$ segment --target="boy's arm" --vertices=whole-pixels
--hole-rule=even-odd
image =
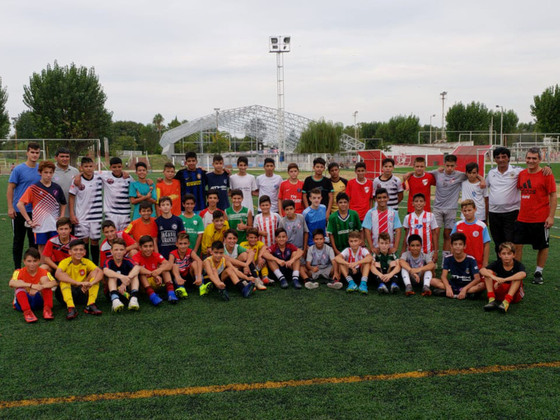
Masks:
[[[490,250],[490,242],[486,242],[484,245],[483,252],[483,261],[482,266],[485,267],[488,265],[489,256]]]
[[[56,272],[56,271],[58,268],[58,266],[50,257],[43,255],[43,262],[49,266],[50,268]]]
[[[55,278],[61,282],[67,283],[71,285],[81,285],[81,283],[76,281],[69,276],[69,275],[59,268],[58,267],[55,273]]]
[[[433,261],[429,261],[428,263],[423,266],[419,268],[419,272],[424,272],[431,271],[435,269],[435,264]],[[401,262],[401,268],[402,266],[402,260]]]
[[[62,204],[61,206],[60,204],[60,211],[58,217],[59,218],[64,217],[65,211],[67,206],[66,204]]]
[[[203,234],[201,233],[197,235],[197,239],[195,244],[193,248],[192,247],[193,253],[194,254],[198,254],[198,252],[201,246]]]
[[[9,182],[8,184],[6,196],[7,198],[8,212],[8,216],[13,219],[16,217],[16,212],[14,208],[13,207],[13,195],[16,184],[12,182]]]
[[[75,225],[75,224],[79,224],[79,220],[77,218],[75,214],[75,195],[71,194],[69,194],[68,201],[69,211],[69,215],[71,223]]]
[[[369,254],[363,258],[358,262],[357,261],[355,265],[362,264],[369,264],[373,262],[373,256],[370,254]]]
[[[297,251],[292,254],[292,258],[289,260],[291,264],[292,263],[300,259],[303,255],[303,250],[299,249]]]
[[[389,264],[393,266],[391,270],[389,271],[387,275],[390,277],[391,277],[398,273],[401,269],[400,265],[399,260],[394,260]]]
[[[154,269],[154,274],[157,270],[157,275],[158,275],[165,271],[171,271],[173,264],[169,262],[171,261],[165,260],[158,266],[158,267],[155,271]]]
[[[340,254],[340,252],[337,248],[335,242],[334,236],[332,233],[328,233],[329,240],[335,254],[336,255]]]
[[[550,212],[548,217],[545,221],[544,226],[545,224],[545,228],[549,228],[553,226],[554,224],[554,219],[555,213],[557,206],[557,195],[556,191],[554,191],[549,194]],[[19,202],[18,205],[19,207]]]
[[[349,266],[349,264],[345,259],[341,252],[340,254],[336,255],[335,259],[333,260],[338,264],[346,266]]]
[[[409,272],[413,269],[412,268],[406,260],[402,259],[399,260],[400,266],[401,268]]]
[[[251,210],[248,211],[247,227],[245,229],[246,231],[248,227],[252,227],[253,225],[253,215]]]
[[[333,201],[333,193],[334,192],[330,191],[328,196],[329,196],[327,209],[326,213],[326,217],[328,221],[329,215],[330,217]]]
[[[488,223],[489,217],[489,199],[487,195],[485,198],[484,196],[485,206],[485,217],[486,223]]]
[[[444,284],[446,292],[446,296],[450,298],[453,298],[453,291],[449,283],[448,278],[448,271],[447,269],[443,269],[441,275],[441,279]]]
[[[474,277],[473,280],[464,287],[461,290],[460,295],[459,293],[459,298],[464,298],[469,289],[481,282],[480,274],[479,273],[475,273],[473,277]]]
[[[408,234],[409,228],[404,228],[404,233],[405,231],[404,238],[405,238],[402,243],[400,254],[402,255],[407,249],[407,243],[406,238],[408,238]],[[404,261],[403,259],[402,261]]]
[[[394,245],[392,249],[391,250],[392,253],[396,253],[399,247],[401,238],[402,230],[402,228],[398,228],[393,232],[395,232],[394,239]]]
[[[371,230],[367,228],[363,228],[364,234],[366,241],[367,247],[371,250],[369,251],[373,251],[373,245],[371,235]]]

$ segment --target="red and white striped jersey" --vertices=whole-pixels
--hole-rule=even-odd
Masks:
[[[351,263],[359,261],[363,259],[368,255],[370,254],[366,247],[359,246],[358,250],[354,253],[350,247],[348,247],[341,252],[341,254],[345,260],[349,263]]]
[[[263,231],[267,233],[267,236],[260,236],[259,240],[261,241],[268,247],[272,246],[275,242],[275,233],[279,223],[281,217],[276,213],[270,213],[270,215],[265,217],[261,212],[255,217],[254,221],[254,225],[259,231]]]
[[[423,211],[419,216],[414,212],[408,214],[405,218],[402,226],[409,231],[405,240],[405,244],[411,234],[418,234],[422,239],[422,244],[423,246],[422,251],[427,254],[432,252],[434,249],[433,245],[432,230],[438,228],[434,215],[430,212]]]

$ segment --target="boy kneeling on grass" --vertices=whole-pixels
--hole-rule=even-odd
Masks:
[[[248,298],[252,292],[254,287],[254,283],[246,280],[240,280],[234,267],[228,262],[224,256],[224,244],[220,241],[215,241],[211,246],[211,255],[204,260],[204,270],[207,277],[218,290],[223,300],[228,301],[230,300],[229,295],[227,291],[225,282],[229,279],[234,286],[238,287],[244,297]]]
[[[485,283],[481,282],[479,271],[475,258],[465,253],[466,235],[460,232],[456,232],[450,236],[452,253],[444,258],[443,262],[442,279],[433,278],[431,282],[432,286],[437,287],[433,294],[441,296],[445,294],[448,298],[465,299],[466,297],[475,298],[477,293],[482,292],[485,288]]]
[[[88,303],[83,312],[87,314],[100,316],[103,312],[96,306],[96,301],[99,288],[99,284],[103,278],[103,272],[90,260],[85,258],[86,250],[84,241],[79,238],[70,242],[69,247],[69,252],[70,256],[59,263],[55,276],[61,284],[56,292],[57,300],[63,300],[67,307],[67,314],[66,319],[71,320],[77,317],[78,313],[75,307],[75,303],[81,304]]]
[[[139,282],[138,275],[140,271],[140,266],[135,263],[131,258],[126,257],[126,242],[121,238],[115,238],[112,243],[111,248],[111,252],[112,256],[104,263],[103,272],[107,278],[108,290],[112,305],[112,312],[120,312],[124,307],[123,300],[128,302],[128,309],[136,311],[139,310],[138,298]],[[130,296],[130,301],[127,297]]]
[[[50,320],[55,319],[52,312],[53,300],[53,294],[52,289],[58,283],[49,279],[47,270],[39,267],[40,263],[40,255],[36,248],[29,248],[23,255],[24,268],[15,270],[9,283],[10,288],[15,289],[13,305],[16,310],[23,312],[24,319],[28,323],[33,323],[37,321],[37,318],[32,310],[43,308],[43,316],[45,320]]]
[[[511,303],[518,303],[524,298],[523,280],[526,276],[525,268],[523,264],[515,259],[515,245],[510,242],[505,242],[499,245],[499,260],[490,264],[485,268],[481,268],[480,272],[484,278],[486,288],[489,301],[484,307],[484,311],[498,310],[503,313],[507,312]],[[502,301],[500,305],[496,299]]]
[[[300,259],[303,255],[303,251],[292,244],[288,243],[287,231],[283,228],[278,228],[275,232],[276,242],[270,247],[264,251],[263,256],[267,261],[269,269],[273,272],[276,278],[279,282],[282,289],[288,288],[288,284],[286,277],[292,277],[292,283],[295,289],[301,289],[302,287],[299,281],[300,269]]]
[[[170,272],[173,265],[160,254],[154,251],[154,240],[151,236],[145,235],[140,238],[139,243],[140,251],[134,255],[133,259],[140,267],[139,279],[142,286],[148,295],[151,303],[156,306],[162,303],[162,300],[154,290],[165,286],[167,293],[169,303],[173,304],[177,303],[178,299],[174,291],[174,286],[172,281]]]
[[[408,251],[402,253],[399,261],[401,268],[401,274],[405,287],[405,295],[410,296],[415,294],[413,285],[422,285],[422,296],[430,296],[432,293],[430,287],[431,280],[433,276],[432,271],[436,267],[430,256],[425,254],[422,250],[422,238],[416,234],[412,234],[407,238]]]
[[[349,247],[345,248],[342,252],[335,257],[335,261],[338,265],[341,275],[347,280],[348,284],[346,291],[350,293],[358,290],[364,294],[368,294],[368,288],[367,284],[372,260],[372,256],[366,248],[361,246],[362,240],[361,232],[353,231],[348,234]],[[360,283],[359,287],[356,282]]]
[[[399,261],[394,253],[391,253],[391,235],[387,232],[379,233],[378,241],[379,253],[375,255],[375,261],[371,267],[371,272],[375,275],[378,282],[378,293],[381,294],[396,293],[400,291],[398,284],[400,280],[399,275],[401,269]],[[389,288],[386,286],[390,284]]]
[[[207,284],[203,284],[202,269],[202,261],[199,257],[190,247],[189,235],[185,232],[182,232],[177,235],[177,249],[170,252],[169,262],[173,264],[172,271],[174,282],[176,286],[175,292],[178,297],[183,299],[188,296],[185,285],[191,287],[198,286],[200,296],[207,294]]]

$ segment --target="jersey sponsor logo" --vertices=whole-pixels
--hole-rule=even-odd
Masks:
[[[199,173],[197,173],[197,179],[201,180],[199,179],[201,179],[201,174]]]

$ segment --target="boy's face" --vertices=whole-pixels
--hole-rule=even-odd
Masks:
[[[318,234],[313,237],[313,240],[317,248],[321,249],[323,246],[325,242],[325,238],[324,235],[323,235]]]
[[[152,240],[141,245],[140,248],[141,252],[144,257],[150,257],[154,251],[154,242],[153,244]]]
[[[117,235],[116,236],[117,231],[115,227],[111,226],[107,227],[106,226],[103,230],[103,233],[107,240],[110,241],[114,240],[115,239]]]
[[[70,225],[62,225],[57,228],[57,232],[60,238],[65,239],[66,239],[70,236],[71,230],[71,229]]]
[[[475,218],[475,214],[476,210],[472,205],[468,205],[463,207],[462,207],[461,211],[467,222],[473,221]]]
[[[416,197],[413,201],[413,206],[416,211],[419,212],[423,211],[423,210],[425,207],[425,201],[424,199],[420,197]]]
[[[387,176],[391,176],[393,172],[394,167],[392,163],[390,162],[386,162],[383,166],[382,170],[384,175]]]
[[[41,180],[44,182],[51,182],[52,178],[53,178],[54,172],[51,168],[44,168],[42,172],[41,173]]]
[[[160,210],[163,214],[167,214],[171,212],[172,205],[168,200],[164,201],[159,204]]]
[[[149,220],[151,216],[152,212],[153,211],[149,208],[143,208],[139,210],[139,211],[141,218],[145,220]]]
[[[234,235],[230,233],[224,239],[225,242],[228,247],[228,248],[232,248],[237,244],[238,238]]]
[[[223,258],[224,254],[224,250],[222,249],[216,249],[212,248],[211,250],[212,258],[216,263],[220,261]]]
[[[292,180],[296,180],[298,179],[299,171],[297,168],[291,168],[288,172],[289,176]]]
[[[219,201],[219,199],[217,195],[215,194],[211,194],[207,196],[208,206],[213,208],[216,207]]]
[[[214,225],[216,230],[220,230],[223,228],[225,220],[223,217],[219,217],[221,218],[214,219],[213,222]]]
[[[287,234],[284,232],[282,232],[276,236],[276,243],[280,246],[285,246],[285,245],[287,242]]]
[[[274,164],[269,162],[264,165],[264,168],[266,175],[270,176],[271,175],[274,173],[275,166]]]
[[[94,172],[94,166],[93,162],[88,162],[81,165],[81,169],[83,173],[87,178],[91,178]]]
[[[352,250],[357,250],[360,245],[360,241],[361,242],[359,238],[353,238],[353,237],[348,239],[349,245]]]
[[[174,178],[175,174],[175,169],[171,167],[166,167],[163,172],[164,176],[167,180],[171,180]]]
[[[185,212],[190,214],[191,213],[192,213],[195,207],[195,202],[191,199],[187,200],[184,203]]]
[[[111,250],[111,253],[114,259],[118,261],[121,261],[126,253],[126,249],[123,245],[119,244],[114,244]]]
[[[325,169],[325,165],[318,163],[314,165],[313,168],[316,176],[322,176],[323,173]]]
[[[424,174],[425,170],[425,162],[415,162],[414,167],[414,169],[415,175],[420,176],[421,176]]]
[[[180,252],[185,254],[189,246],[189,240],[187,239],[179,239],[176,244],[179,251]]]
[[[322,198],[321,194],[312,193],[310,196],[310,200],[312,204],[313,207],[318,207],[321,203]]]
[[[271,204],[269,201],[264,201],[266,202],[262,202],[260,205],[261,212],[267,214],[270,212]]]
[[[349,207],[349,203],[348,200],[344,199],[340,199],[342,200],[337,201],[337,203],[339,211],[346,212],[347,212]]]
[[[33,273],[35,273],[39,267],[40,263],[40,259],[35,259],[35,258],[31,256],[27,256],[24,260],[24,265],[27,269],[29,271]]]
[[[136,168],[136,173],[138,177],[140,180],[144,180],[146,178],[147,174],[147,169],[142,166],[138,166],[140,167]]]
[[[247,239],[248,243],[252,246],[255,246],[258,240],[258,239],[257,235],[253,234],[249,234],[247,235]]]
[[[85,257],[86,252],[85,247],[84,245],[78,245],[69,249],[69,254],[73,259],[74,260],[80,260]]]
[[[419,255],[421,250],[422,250],[422,245],[420,241],[414,240],[408,246],[408,248],[412,255],[416,257],[417,256]]]
[[[454,172],[456,166],[456,162],[446,161],[445,164],[445,172],[446,174],[450,174]]]
[[[215,172],[219,174],[220,174],[224,172],[224,161],[222,160],[217,160],[212,162],[214,163],[212,164]]]
[[[357,177],[361,182],[365,177],[366,173],[366,169],[362,167],[360,167],[355,170],[355,172]]]
[[[237,166],[238,166],[238,169],[241,174],[245,174],[247,170],[248,166],[247,163],[243,162],[239,162]]]
[[[452,241],[451,248],[452,246],[452,251],[455,256],[459,256],[463,254],[464,252],[465,247],[465,243],[461,240],[457,240],[453,242]]]
[[[503,263],[508,265],[511,264],[515,257],[515,253],[510,250],[505,248],[500,251],[499,252],[499,256]]]
[[[192,157],[188,157],[190,158],[186,159],[186,165],[188,169],[192,171],[196,169],[197,162],[197,158]]]
[[[110,165],[110,168],[113,175],[119,177],[122,175],[122,163],[120,163],[116,164]]]
[[[386,193],[376,194],[376,201],[378,206],[378,210],[384,211],[387,208],[388,196]]]
[[[233,207],[237,209],[241,207],[242,206],[243,196],[241,195],[235,195],[231,197],[231,201],[233,205]]]
[[[339,181],[338,180],[340,176],[340,168],[337,166],[335,166],[330,169],[329,168],[329,173],[332,180],[337,181]]]
[[[478,171],[476,168],[469,172],[467,172],[467,177],[469,181],[473,183],[478,181]]]
[[[378,243],[380,251],[383,253],[387,253],[389,251],[390,245],[390,241],[382,239],[379,239]]]
[[[290,219],[294,218],[295,213],[295,209],[294,206],[289,206],[285,208],[284,211],[287,217]]]
[[[36,162],[39,160],[40,156],[40,149],[30,149],[26,152],[27,158],[28,160],[32,162]]]

